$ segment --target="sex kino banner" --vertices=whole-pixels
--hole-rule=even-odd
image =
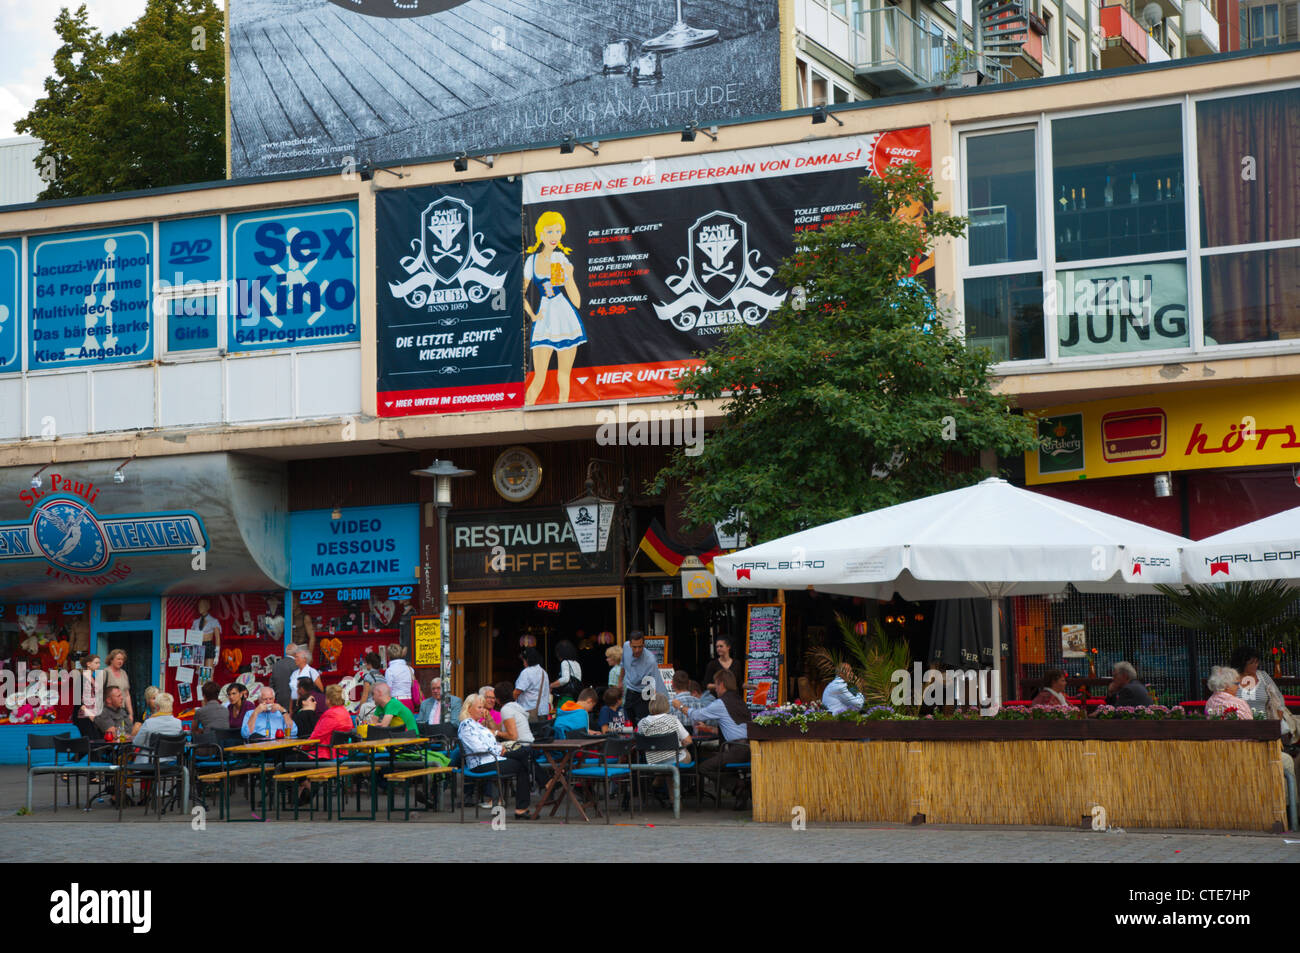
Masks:
[[[519,239],[521,188],[519,181],[489,180],[461,185],[380,191],[377,196],[378,414],[385,417],[519,407],[523,403],[523,341]]]
[[[794,251],[794,235],[858,211],[866,196],[859,180],[906,161],[930,167],[929,129],[920,127],[873,135],[524,176],[525,234],[532,244],[525,251],[525,313],[529,320],[530,366],[525,404],[620,400],[673,394],[683,374],[702,362],[693,355],[710,350],[732,324],[763,325],[788,294],[775,279],[776,267]]]

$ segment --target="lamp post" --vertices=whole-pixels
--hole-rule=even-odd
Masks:
[[[585,494],[565,504],[565,511],[580,551],[586,557],[595,555],[593,562],[599,561],[599,555],[607,549],[613,517],[617,506],[617,502],[595,495],[594,479],[588,478],[585,483]]]
[[[445,679],[451,676],[451,656],[449,593],[448,581],[450,573],[448,550],[447,518],[452,505],[451,482],[453,478],[474,476],[475,471],[460,469],[449,461],[435,460],[427,468],[410,471],[413,476],[435,479],[435,503],[437,507],[439,524],[440,608],[440,674]]]

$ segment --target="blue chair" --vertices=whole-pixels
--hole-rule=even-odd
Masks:
[[[53,795],[53,807],[57,812],[57,787],[60,775],[66,773],[66,766],[59,764],[59,740],[70,741],[71,733],[62,733],[57,735],[31,734],[26,735],[26,809],[29,813],[32,808],[33,780],[36,775],[54,774]],[[32,751],[52,751],[53,763],[46,765],[32,765]]]
[[[573,780],[588,783],[599,783],[603,785],[606,823],[609,823],[610,788],[615,783],[629,781],[629,799],[632,776],[632,767],[627,761],[634,742],[631,738],[611,737],[605,741],[600,762],[595,764],[590,763],[571,769],[570,776]],[[568,803],[566,799],[566,820]]]
[[[695,761],[679,762],[680,740],[675,731],[664,734],[646,735],[635,735],[635,747],[640,760],[631,764],[631,770],[637,777],[638,799],[644,812],[644,774],[668,774],[671,778],[672,803],[674,818],[680,818],[681,771],[694,770],[696,766]],[[671,759],[659,762],[651,762],[647,756],[651,752],[671,753]]]

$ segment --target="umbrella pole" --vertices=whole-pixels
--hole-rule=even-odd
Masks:
[[[998,598],[991,598],[990,603],[992,615],[992,668],[990,677],[991,697],[990,701],[995,713],[1001,705],[1002,696],[1001,677],[1002,664],[1000,630],[1001,626],[1001,614]]]

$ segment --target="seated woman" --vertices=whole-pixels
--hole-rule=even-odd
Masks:
[[[1055,707],[1070,708],[1071,704],[1065,694],[1067,682],[1067,675],[1059,669],[1051,669],[1045,673],[1043,687],[1033,699],[1031,704],[1036,707]]]
[[[335,756],[333,749],[328,746],[334,732],[352,732],[354,725],[345,703],[345,697],[342,685],[332,684],[325,689],[324,697],[328,706],[324,711],[319,713],[309,737],[322,743],[318,748],[318,757],[332,760]]]
[[[519,759],[508,757],[490,729],[482,723],[485,713],[483,697],[476,692],[465,699],[458,730],[458,736],[462,747],[465,769],[472,771],[491,771],[494,761],[497,772],[503,777],[514,777],[516,782],[516,800],[514,816],[517,820],[530,818],[529,808],[531,797],[531,777],[527,759],[527,749],[520,748],[511,753],[521,755]],[[480,807],[493,807],[492,800],[481,802]],[[491,782],[481,782],[488,785],[488,797],[491,797]]]
[[[1253,714],[1249,705],[1246,701],[1238,697],[1240,682],[1240,675],[1235,669],[1215,665],[1207,682],[1210,689],[1213,693],[1206,702],[1205,711],[1206,716],[1228,717],[1230,712],[1235,712],[1237,717],[1246,720],[1253,720]]]
[[[682,724],[670,711],[670,704],[667,696],[657,694],[648,702],[649,714],[638,723],[637,730],[640,734],[647,736],[676,734],[682,747],[677,753],[677,761],[684,763],[691,763],[692,757],[686,746],[690,745],[692,740],[690,735]],[[645,754],[647,763],[668,763],[672,761],[673,753],[669,751],[652,751]]]

